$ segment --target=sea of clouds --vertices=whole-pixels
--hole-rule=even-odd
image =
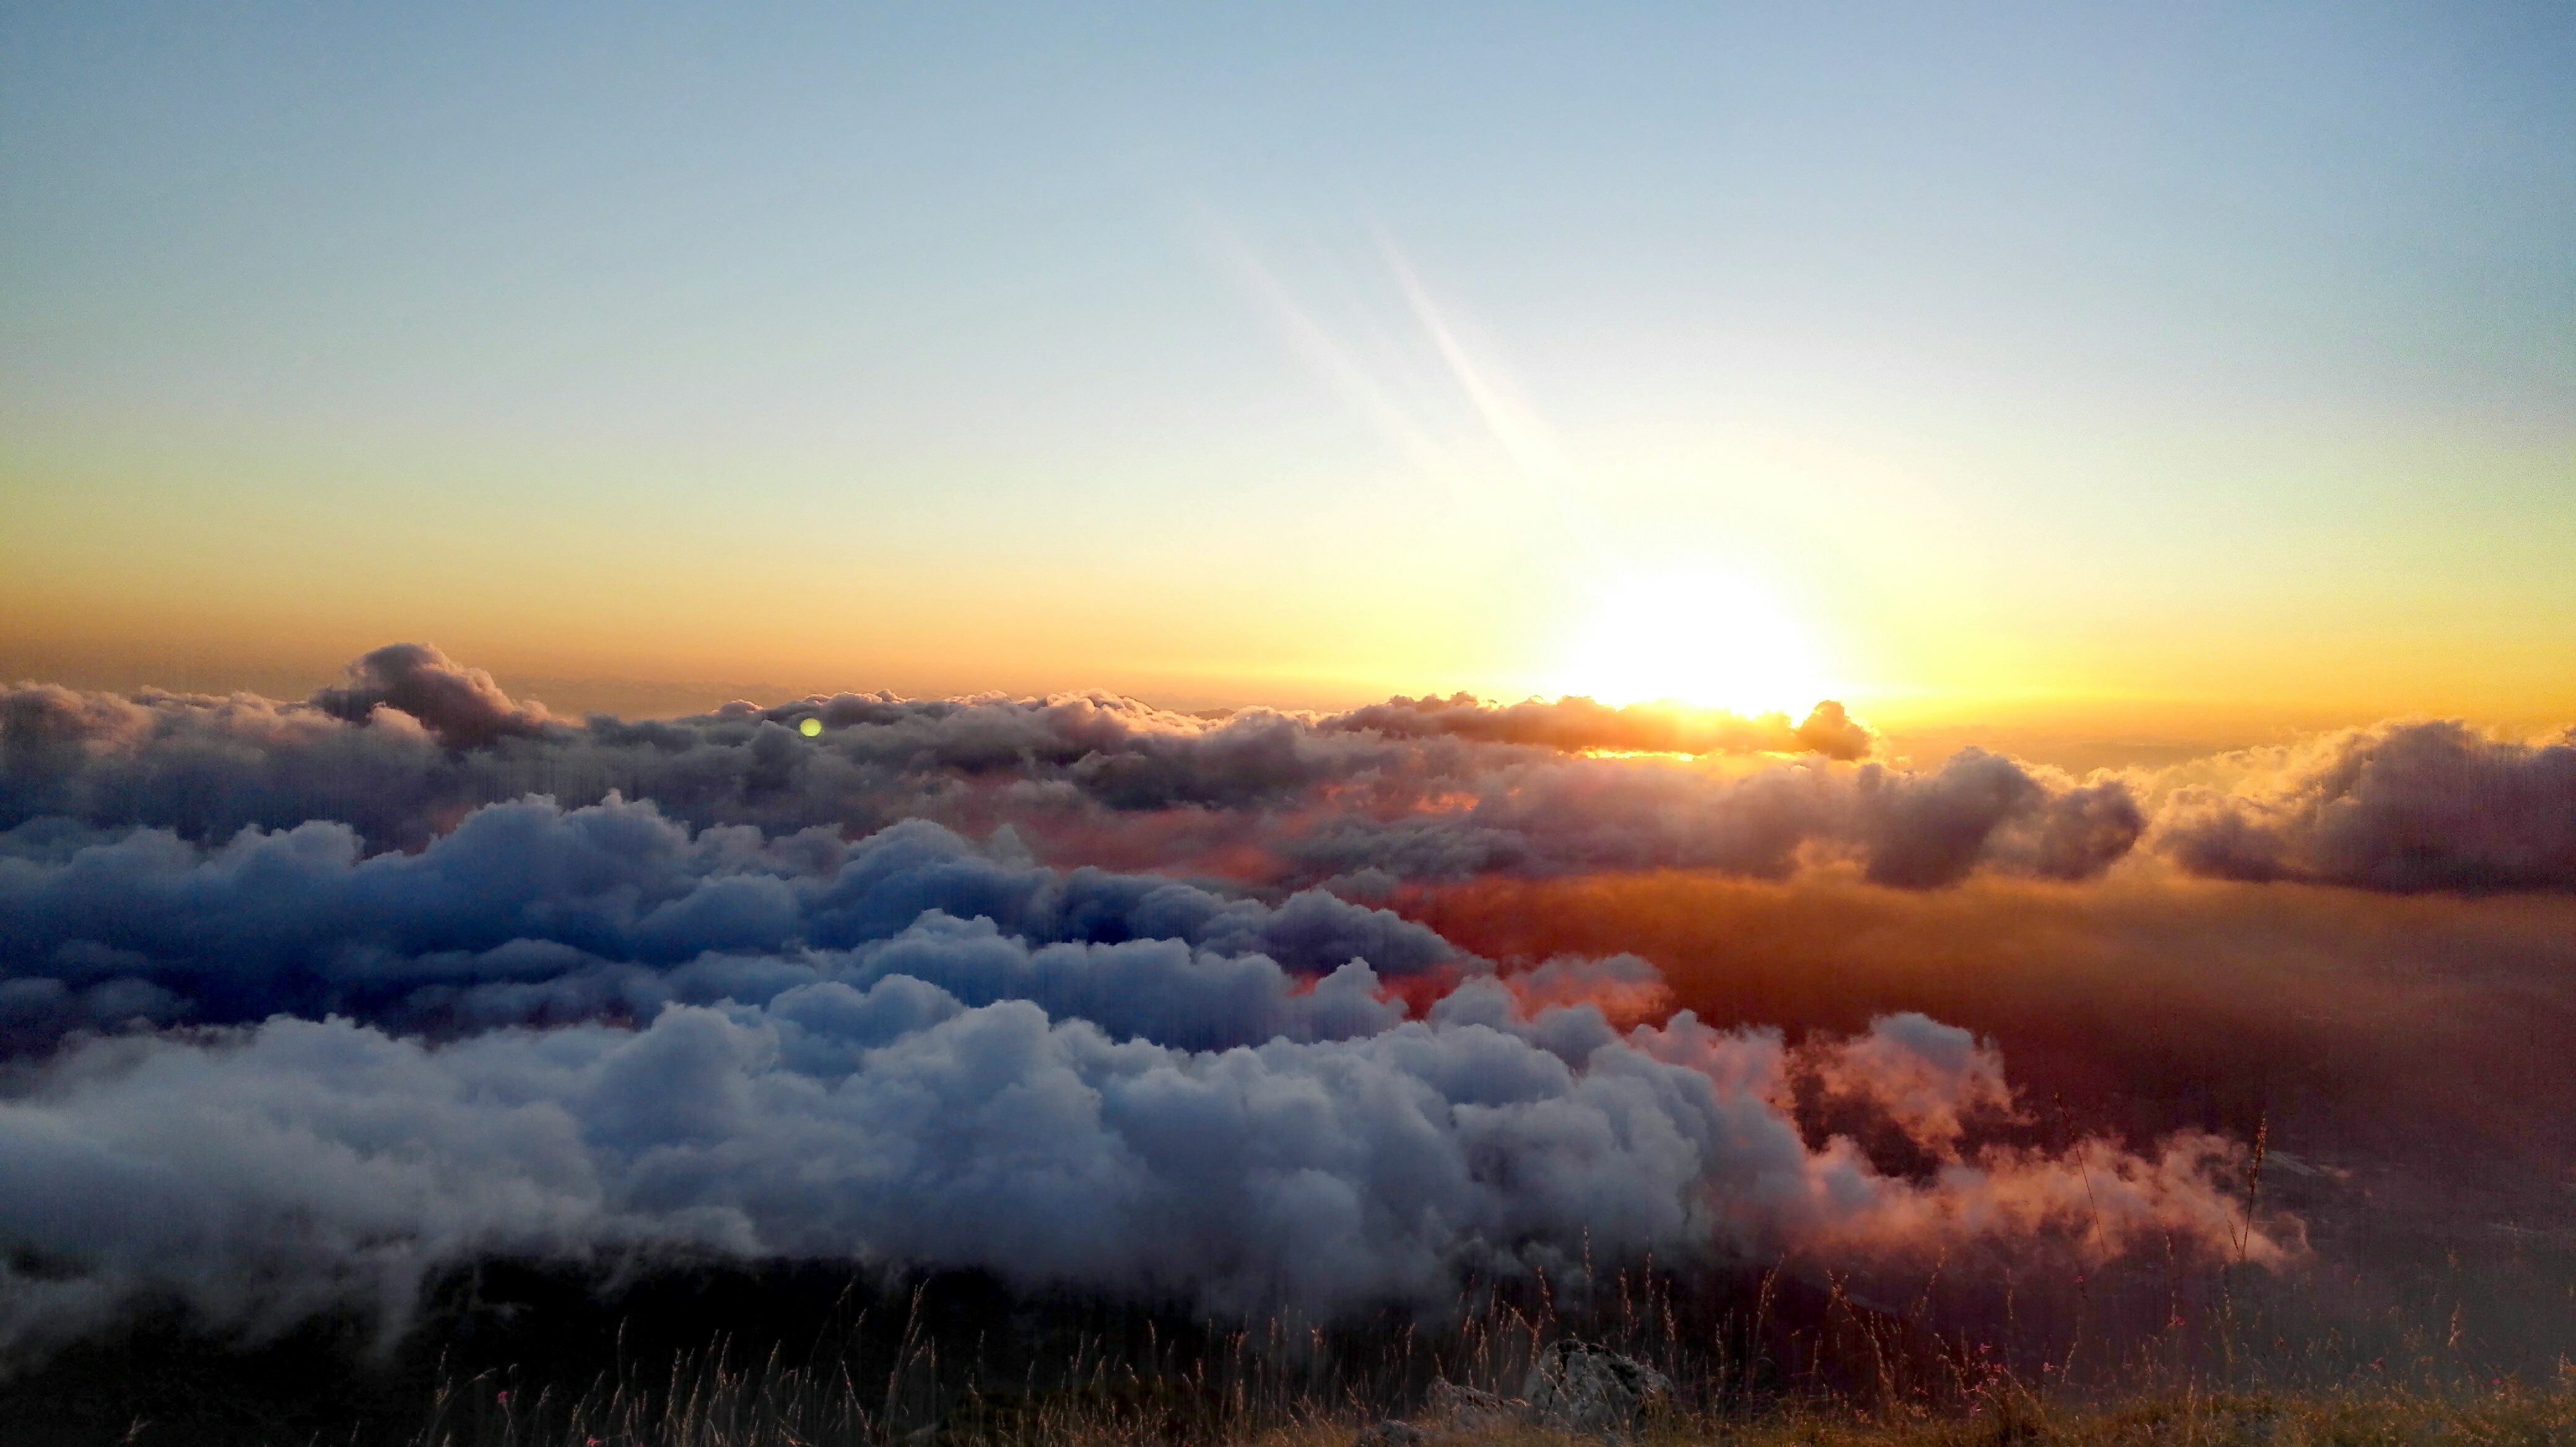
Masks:
[[[1219,1312],[1339,1313],[1452,1300],[1462,1278],[1634,1260],[1783,1260],[1882,1271],[1995,1251],[2092,1263],[2142,1248],[2289,1263],[2304,1250],[2296,1220],[2245,1215],[2243,1142],[2203,1132],[2038,1134],[1991,1041],[1910,1010],[1841,1034],[1702,1023],[1654,964],[1627,952],[1487,958],[1384,906],[1406,890],[1492,882],[1690,875],[1921,896],[1981,879],[2090,890],[2123,871],[2369,893],[2554,894],[2576,889],[2576,739],[2507,741],[2450,722],[2397,723],[2161,773],[2069,775],[1970,749],[1927,771],[1873,758],[1875,739],[1831,703],[1796,721],[1558,703],[1402,699],[1345,714],[1177,715],[1111,696],[916,701],[854,694],[663,722],[557,719],[424,646],[395,646],[305,702],[16,686],[0,697],[0,1352],[24,1355],[174,1300],[210,1326],[258,1331],[353,1307],[397,1330],[435,1273],[490,1253],[596,1263],[683,1255],[985,1270],[1026,1289],[1075,1289]]]

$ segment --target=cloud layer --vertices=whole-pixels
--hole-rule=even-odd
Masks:
[[[906,818],[934,819],[978,835],[1011,823],[1043,859],[1224,875],[1283,887],[1680,867],[1779,879],[1816,860],[1850,860],[1883,885],[1940,888],[1979,869],[2064,880],[2092,878],[2143,845],[2188,872],[2219,878],[2300,880],[2387,891],[2576,889],[2576,742],[2499,740],[2450,722],[2393,723],[2330,736],[2300,748],[2087,780],[1969,749],[1930,771],[1862,760],[1873,741],[1834,703],[1801,722],[1571,699],[1497,706],[1467,698],[1405,699],[1327,717],[1252,710],[1209,720],[1102,695],[1031,699],[913,700],[850,694],[659,722],[559,721],[424,645],[395,645],[358,659],[347,683],[300,703],[148,693],[128,698],[27,683],[0,692],[0,828],[53,818],[106,827],[158,826],[202,842],[324,819],[350,824],[368,849],[420,849],[478,806],[541,793],[572,804],[644,798],[691,828],[740,823],[774,834],[818,826],[866,832]]]
[[[0,1352],[42,1349],[146,1301],[178,1299],[210,1326],[260,1331],[351,1306],[398,1326],[428,1274],[494,1251],[585,1261],[685,1253],[987,1270],[1028,1288],[1075,1287],[1224,1312],[1445,1303],[1464,1273],[1573,1272],[1582,1260],[1805,1258],[1838,1269],[1904,1270],[1994,1247],[2095,1261],[2145,1242],[2216,1252],[2238,1231],[2237,1146],[2186,1132],[2142,1154],[2093,1138],[2052,1151],[1970,1136],[1978,1112],[2009,1124],[2012,1102],[1992,1047],[1918,1015],[1887,1018],[1858,1040],[1787,1048],[1776,1030],[1715,1030],[1665,1008],[1660,977],[1635,957],[1568,958],[1502,971],[1398,916],[1311,891],[1271,904],[1160,878],[1040,867],[918,820],[864,838],[681,827],[641,801],[572,809],[531,799],[481,808],[420,853],[364,855],[353,829],[319,822],[200,847],[166,832],[18,831],[0,865],[0,990],[20,1057],[0,1112]],[[1827,1081],[1857,1126],[1810,1141],[1798,1105],[1804,1082]],[[2298,1249],[2292,1226],[2256,1233],[2267,1260]]]
[[[331,1013],[421,1025],[644,1012],[672,999],[760,999],[810,979],[866,980],[901,967],[978,1000],[1012,994],[1058,1004],[1043,982],[1091,982],[1120,1023],[1141,1030],[1156,1010],[1201,1033],[1235,1004],[1268,1010],[1288,974],[1323,976],[1354,960],[1391,979],[1469,963],[1427,928],[1314,891],[1269,906],[1156,877],[1045,869],[978,850],[936,824],[910,820],[853,843],[820,828],[772,839],[741,825],[690,832],[647,803],[617,802],[568,811],[534,799],[482,808],[417,854],[365,854],[348,825],[315,822],[202,848],[157,829],[99,838],[26,828],[0,836],[0,1028],[93,1023],[124,1001],[145,1018],[216,1024]],[[1221,1039],[1264,1038],[1293,1012],[1282,1006]]]
[[[137,1299],[175,1295],[211,1324],[258,1329],[347,1304],[401,1318],[429,1270],[495,1251],[583,1260],[633,1250],[983,1268],[1024,1286],[1074,1286],[1226,1312],[1440,1302],[1467,1271],[1573,1270],[1579,1260],[1706,1259],[1779,1250],[1842,1266],[1919,1263],[1998,1244],[2095,1260],[2149,1240],[2216,1252],[2240,1224],[2224,1179],[2237,1149],[2209,1137],[2177,1137],[2144,1157],[2092,1140],[2055,1155],[1999,1149],[1964,1157],[1942,1123],[1985,1085],[1930,1022],[1895,1020],[1845,1052],[1844,1073],[1893,1059],[1891,1119],[1935,1164],[1924,1178],[1885,1174],[1846,1138],[1811,1149],[1790,1116],[1777,1035],[1709,1030],[1685,1014],[1620,1035],[1583,1005],[1520,1016],[1499,984],[1471,982],[1416,1021],[1371,1018],[1365,966],[1327,978],[1346,1038],[1290,1038],[1191,1052],[1009,994],[976,1007],[910,973],[794,985],[759,1004],[669,1005],[642,1028],[505,1029],[434,1045],[350,1021],[284,1018],[213,1036],[96,1039],[58,1054],[0,1112],[0,1231],[13,1253],[0,1275],[0,1349],[43,1344],[95,1326]],[[2296,1247],[2257,1233],[2266,1260]]]
[[[1810,854],[1858,857],[1882,881],[1918,888],[1948,883],[1981,865],[2068,879],[2099,873],[2137,838],[2140,817],[2118,780],[2085,785],[1993,755],[1965,754],[1932,773],[1850,762],[1870,741],[1836,704],[1820,705],[1803,724],[1656,708],[1607,709],[1582,699],[1492,707],[1465,700],[1404,700],[1327,718],[1253,710],[1210,721],[1108,697],[911,701],[854,694],[665,722],[555,722],[429,648],[382,648],[351,666],[351,682],[304,703],[159,694],[120,697],[23,684],[0,696],[0,828],[42,819],[163,828],[202,842],[320,819],[351,824],[369,849],[420,849],[476,807],[539,792],[572,804],[641,797],[691,827],[739,823],[777,834],[816,826],[865,831],[907,818],[936,819],[979,834],[1010,822],[1047,858],[1201,872],[1290,887],[1335,877],[1456,878],[1499,869],[1538,872],[1681,867],[1780,877]],[[1668,758],[1591,757],[1599,750],[1653,750]]]
[[[311,700],[90,694],[30,683],[0,693],[0,1352],[33,1350],[174,1297],[211,1324],[260,1330],[347,1305],[399,1326],[427,1274],[491,1251],[591,1261],[690,1253],[989,1270],[1005,1280],[1231,1311],[1335,1312],[1450,1300],[1463,1273],[1579,1270],[1580,1261],[1790,1259],[1837,1271],[2196,1250],[2286,1262],[2302,1249],[2295,1221],[2243,1219],[2240,1146],[2194,1129],[2084,1133],[2026,1101],[1991,1040],[1906,1006],[1835,1025],[1703,1024],[1711,980],[1620,952],[1656,926],[1617,889],[1749,888],[1839,897],[1826,922],[1847,935],[1884,900],[2002,920],[1987,893],[2066,900],[2268,881],[2360,901],[2424,892],[2547,897],[2576,888],[2576,742],[2499,740],[2450,723],[2399,723],[2163,772],[2079,778],[1971,748],[1928,770],[1874,758],[1868,733],[1831,704],[1800,722],[1593,705],[1405,698],[1340,715],[1179,716],[1119,698],[912,700],[850,694],[657,723],[557,719],[424,646],[376,651]],[[1473,903],[1559,886],[1610,935],[1574,948],[1520,949]]]
[[[1839,760],[1859,759],[1872,751],[1874,736],[1837,702],[1820,702],[1804,721],[1793,726],[1786,714],[1775,713],[1749,718],[1718,710],[1697,710],[1657,704],[1637,704],[1614,708],[1582,697],[1497,705],[1461,693],[1446,699],[1401,697],[1320,720],[1320,728],[1401,738],[1448,737],[1494,742],[1540,745],[1566,751],[1590,750],[1700,754],[1765,752],[1791,754],[1811,752]]]

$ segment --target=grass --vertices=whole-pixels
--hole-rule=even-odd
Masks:
[[[2099,1324],[2076,1318],[2070,1339],[2042,1354],[2005,1352],[1921,1317],[1862,1305],[1832,1281],[1819,1290],[1766,1272],[1742,1293],[1713,1300],[1672,1297],[1649,1274],[1624,1277],[1577,1313],[1560,1313],[1554,1296],[1494,1295],[1438,1331],[1388,1323],[1335,1335],[1281,1325],[1193,1334],[1166,1318],[1089,1319],[1071,1339],[1039,1333],[1020,1354],[926,1326],[922,1292],[878,1301],[829,1346],[792,1361],[779,1349],[739,1356],[724,1342],[666,1358],[664,1371],[603,1373],[578,1392],[528,1382],[506,1367],[451,1379],[409,1447],[1351,1447],[1362,1429],[1390,1415],[1415,1422],[1427,1447],[1600,1447],[1541,1427],[1439,1423],[1420,1413],[1430,1383],[1445,1379],[1514,1397],[1539,1346],[1564,1335],[1606,1342],[1666,1370],[1676,1389],[1631,1447],[2362,1447],[2576,1444],[2576,1365],[2526,1376],[2481,1374],[2449,1338],[2392,1369],[2388,1360],[2284,1352],[2242,1294],[2218,1290],[2197,1315],[2220,1334],[2198,1338],[2188,1361],[2170,1351],[2180,1336],[2141,1339],[2116,1356]],[[2098,1366],[2080,1380],[2075,1364],[2089,1352]]]
[[[1741,1413],[1668,1412],[1638,1435],[1634,1447],[2197,1447],[2561,1447],[2576,1442],[2576,1391],[2563,1384],[2536,1392],[2513,1386],[2440,1394],[2356,1391],[2329,1395],[2272,1393],[2132,1397],[2102,1402],[2053,1402],[2034,1392],[2013,1391],[1951,1412],[1911,1406],[1872,1411],[1847,1403],[1799,1401]],[[1260,1427],[1174,1418],[1152,1390],[1126,1396],[1070,1396],[1032,1411],[893,1433],[849,1396],[786,1378],[706,1381],[665,1399],[611,1397],[578,1404],[558,1425],[543,1424],[544,1403],[517,1414],[504,1402],[439,1425],[419,1439],[423,1447],[889,1447],[1351,1447],[1366,1415],[1316,1402],[1289,1420]],[[1424,1447],[1601,1447],[1598,1440],[1523,1425],[1497,1430],[1452,1430],[1430,1423]]]
[[[1105,1299],[1033,1298],[975,1272],[890,1283],[829,1265],[664,1267],[609,1287],[582,1269],[480,1261],[435,1289],[399,1353],[367,1359],[363,1319],[269,1347],[203,1341],[176,1318],[119,1345],[93,1345],[0,1387],[0,1444],[162,1443],[371,1447],[1351,1447],[1362,1428],[1389,1417],[1415,1421],[1430,1447],[1575,1447],[1576,1439],[1525,1426],[1473,1432],[1422,1419],[1422,1402],[1440,1380],[1516,1397],[1541,1346],[1575,1336],[1649,1362],[1674,1382],[1672,1398],[1632,1447],[1912,1447],[2549,1444],[2576,1443],[2576,1277],[2564,1252],[2517,1237],[2463,1258],[2467,1237],[2338,1237],[2337,1257],[2371,1264],[2367,1277],[2321,1262],[2287,1276],[2165,1252],[2072,1274],[2023,1259],[1954,1259],[1914,1286],[1787,1267],[1594,1272],[1587,1255],[1562,1269],[1469,1285],[1448,1313],[1399,1310],[1327,1327],[1214,1321],[1186,1310]]]

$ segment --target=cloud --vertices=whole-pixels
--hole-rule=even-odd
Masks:
[[[1407,881],[1682,868],[1781,879],[1814,864],[1856,860],[1878,884],[1912,889],[1950,888],[1979,871],[2075,882],[2101,876],[2151,838],[2158,853],[2201,875],[2406,890],[2565,890],[2576,877],[2576,744],[2502,742],[2450,723],[2381,724],[2295,749],[2087,779],[1970,748],[1929,769],[1859,758],[1872,741],[1834,704],[1801,722],[1566,700],[1496,706],[1469,698],[1401,699],[1330,717],[1251,710],[1208,720],[1105,695],[927,700],[846,694],[665,721],[553,721],[428,648],[402,644],[353,664],[351,684],[304,703],[147,693],[127,698],[26,683],[0,692],[0,827],[161,827],[198,843],[334,820],[355,828],[364,852],[425,849],[479,807],[541,793],[573,805],[642,798],[687,827],[746,826],[776,837],[814,828],[861,834],[907,819],[930,819],[980,837],[1006,826],[1047,861],[1207,875],[1283,890],[1327,882],[1360,893]]]
[[[2008,1049],[2031,1130],[2052,1141],[2078,1129],[2143,1140],[2188,1127],[2248,1136],[2267,1120],[2276,1147],[2374,1172],[2373,1220],[2410,1212],[2453,1233],[2485,1220],[2565,1220],[2567,1170],[2576,1159],[2576,1075],[2565,1046],[2576,1030],[2576,896],[2546,892],[2473,896],[2199,879],[2147,858],[2083,887],[1986,872],[1939,891],[1888,890],[1851,865],[1772,881],[1679,872],[1538,878],[1498,875],[1394,890],[1386,901],[1467,951],[1501,964],[1632,952],[1655,962],[1673,1005],[1718,1023],[1773,1024],[1804,1045],[1864,1033],[1875,1014],[1920,1014]],[[1887,1168],[1927,1169],[1927,1157],[1903,1142],[1858,1132]]]
[[[1311,890],[1270,905],[1155,877],[1049,870],[977,849],[934,823],[907,821],[853,843],[821,828],[773,839],[741,825],[690,832],[644,801],[566,809],[535,799],[480,808],[417,854],[364,855],[356,831],[334,822],[243,833],[220,846],[198,846],[156,829],[108,837],[24,829],[0,836],[0,991],[0,1022],[108,1023],[101,1009],[219,1024],[283,1013],[472,1022],[507,1016],[511,999],[556,1018],[651,1010],[674,998],[759,998],[813,979],[869,980],[900,967],[969,998],[1038,997],[1037,980],[1087,978],[1131,1024],[1162,1011],[1206,1039],[1265,1038],[1296,1013],[1344,1008],[1328,990],[1287,1006],[1291,976],[1324,977],[1355,961],[1384,978],[1471,965],[1428,928]],[[1219,1029],[1226,1008],[1244,1012],[1239,1034]]]
[[[348,665],[348,684],[315,692],[310,701],[315,708],[349,722],[364,722],[379,708],[395,709],[412,716],[452,749],[487,745],[507,736],[540,736],[550,719],[543,706],[513,702],[485,670],[459,666],[433,646],[407,643],[378,648]]]
[[[981,833],[1013,821],[1041,848],[1060,840],[1143,867],[1191,869],[1233,847],[1228,871],[1286,886],[1364,868],[1401,876],[1463,868],[1596,868],[1623,858],[1775,872],[1809,839],[1851,842],[1850,777],[1792,765],[1755,765],[1760,781],[1642,761],[1580,757],[1580,750],[1781,751],[1829,761],[1865,751],[1869,737],[1835,705],[1822,705],[1804,722],[1652,708],[1608,709],[1583,699],[1493,707],[1463,699],[1396,702],[1325,718],[1252,710],[1210,721],[1101,695],[1039,699],[911,700],[848,694],[762,709],[742,704],[692,719],[632,724],[597,715],[578,726],[555,723],[428,648],[400,644],[358,661],[349,688],[322,691],[308,704],[148,693],[125,698],[23,684],[0,699],[0,827],[55,817],[106,827],[149,824],[201,841],[331,819],[354,825],[370,850],[424,848],[475,807],[538,792],[575,802],[644,797],[689,825],[744,824],[774,833],[819,826],[866,830],[906,818],[936,818]]]
[[[2494,738],[2453,720],[2385,724],[2331,735],[2298,748],[2240,757],[2238,767],[2245,775],[2224,791],[2200,784],[2177,789],[2158,828],[2157,845],[2187,870],[2211,877],[2256,881],[2297,880],[2396,892],[2576,890],[2576,730],[2539,744]]]
[[[2159,1231],[2214,1251],[2240,1223],[2220,1185],[2227,1148],[2194,1138],[2139,1158],[2090,1142],[2079,1157],[2000,1152],[1919,1183],[1880,1174],[1841,1141],[1811,1151],[1771,1094],[1780,1070],[1776,1035],[1714,1032],[1686,1015],[1618,1037],[1588,1009],[1476,1021],[1473,1007],[1340,1040],[1287,1040],[1199,1053],[1128,1038],[1015,998],[975,1007],[904,975],[866,988],[821,981],[755,1006],[669,1007],[641,1029],[504,1030],[436,1046],[349,1021],[283,1019],[213,1036],[100,1039],[62,1052],[0,1108],[1,1350],[25,1351],[95,1327],[127,1302],[174,1293],[213,1326],[261,1331],[340,1305],[402,1319],[429,1271],[488,1251],[581,1260],[642,1250],[985,1269],[1026,1288],[1073,1286],[1236,1313],[1286,1307],[1318,1314],[1448,1299],[1463,1271],[1572,1270],[1583,1257],[1693,1259],[1775,1250],[1846,1262],[1930,1259],[1997,1240],[2092,1260]],[[2077,1216],[2072,1174],[2087,1168],[2126,1188]],[[2294,1240],[2257,1232],[2260,1256],[2295,1250]]]
[[[1944,1166],[1958,1162],[1960,1145],[1978,1115],[2007,1120],[2017,1112],[1999,1052],[1967,1031],[1910,1010],[1877,1018],[1865,1035],[1847,1039],[1823,1035],[1810,1040],[1792,1055],[1795,1083],[1813,1092],[1812,1112],[1881,1119],[1924,1156]]]
[[[1636,704],[1613,708],[1579,696],[1498,706],[1462,693],[1446,699],[1402,697],[1322,719],[1319,728],[1406,738],[1444,736],[1481,741],[1537,745],[1565,751],[1603,750],[1697,754],[1770,752],[1791,754],[1811,752],[1842,761],[1865,757],[1874,745],[1874,736],[1834,701],[1820,702],[1803,723],[1793,725],[1786,714],[1772,713],[1749,718],[1721,710],[1686,708],[1668,704]]]
[[[1954,884],[1982,862],[2045,878],[2078,880],[2097,876],[2129,851],[2146,826],[2143,813],[2119,779],[2075,786],[2052,770],[2031,769],[2003,757],[1969,747],[1927,776],[1867,770],[1859,777],[1868,878],[1881,884],[1920,889]]]
[[[1787,878],[1811,858],[1858,857],[1875,882],[1904,889],[1951,886],[1979,866],[2056,878],[2090,878],[2123,854],[2141,825],[2125,784],[2113,779],[2078,787],[2058,773],[1968,749],[1929,773],[1869,764],[1850,769],[1808,764],[1720,774],[1656,760],[1527,761],[1491,766],[1473,781],[1475,793],[1446,796],[1408,810],[1347,810],[1304,821],[1275,845],[1300,877],[1378,870],[1398,879],[1457,880],[1488,873],[1565,874],[1664,869],[1706,870],[1757,878]]]
[[[2148,1248],[2294,1259],[2297,1224],[2242,1216],[2243,1152],[2199,1117],[2044,1116],[2005,1074],[2002,1039],[2051,1086],[2163,1052],[2182,982],[2257,1000],[2223,1022],[2220,1075],[2261,1054],[2265,1013],[2300,1001],[2174,922],[2224,895],[2239,950],[2300,908],[2346,932],[2291,959],[2352,957],[2394,888],[2559,889],[2565,744],[2511,745],[2432,725],[2391,726],[2199,775],[2071,776],[1971,748],[1931,768],[1868,758],[1869,735],[1832,704],[1806,718],[1409,698],[1329,717],[1252,710],[1204,720],[1105,695],[929,700],[848,694],[662,722],[558,721],[426,647],[381,649],[308,702],[14,687],[0,709],[0,1340],[35,1350],[173,1293],[208,1323],[258,1332],[347,1305],[399,1327],[427,1274],[491,1251],[583,1262],[696,1254],[986,1270],[1017,1285],[1317,1316],[1452,1300],[1460,1277],[1627,1261],[1768,1260],[1899,1275],[1979,1258],[2095,1262]],[[2111,1001],[2150,1025],[2100,1039],[2039,1027]],[[1997,1002],[2017,950],[2057,971],[2058,993]],[[2232,870],[2283,891],[2262,909],[2190,874]],[[1493,927],[1511,898],[1554,900],[1534,934]],[[2090,940],[2062,911],[2127,910]],[[2442,812],[2466,788],[2492,819]],[[1775,928],[1747,900],[1809,915]]]
[[[222,838],[247,825],[284,829],[314,818],[347,821],[378,847],[416,847],[451,825],[467,807],[518,792],[509,773],[525,766],[536,741],[508,736],[492,749],[450,751],[411,714],[383,708],[354,724],[309,704],[283,703],[245,694],[221,697],[144,692],[130,698],[22,683],[0,691],[0,828],[44,820],[69,820],[109,827],[151,824],[198,838]]]

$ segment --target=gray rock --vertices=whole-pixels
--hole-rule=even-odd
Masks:
[[[1671,1385],[1667,1378],[1638,1361],[1593,1344],[1570,1339],[1554,1342],[1542,1350],[1523,1388],[1532,1421],[1566,1431],[1601,1436],[1627,1436],[1641,1428],[1651,1407],[1670,1397]]]
[[[1428,1435],[1421,1429],[1403,1421],[1387,1419],[1362,1429],[1356,1440],[1356,1447],[1423,1447]]]
[[[1425,1399],[1424,1416],[1451,1431],[1475,1434],[1492,1432],[1515,1425],[1523,1420],[1527,1403],[1503,1399],[1491,1393],[1450,1382],[1444,1378],[1434,1382]]]

